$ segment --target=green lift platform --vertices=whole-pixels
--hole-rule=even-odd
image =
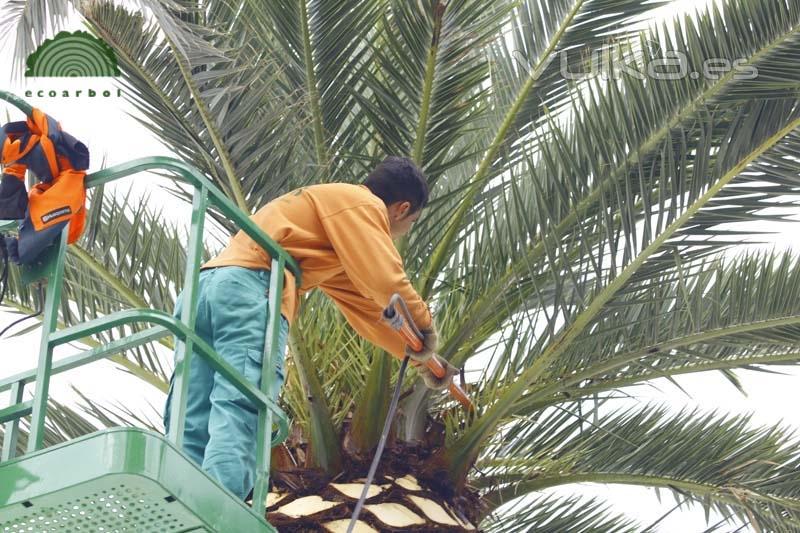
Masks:
[[[37,264],[22,269],[22,282],[46,285],[37,369],[0,379],[0,392],[10,391],[10,406],[0,409],[0,424],[5,424],[0,464],[0,533],[37,533],[85,531],[116,532],[199,532],[252,533],[276,531],[264,520],[269,481],[270,448],[283,441],[288,433],[288,417],[268,396],[273,348],[278,346],[278,321],[286,268],[293,274],[299,287],[302,272],[295,260],[217,189],[199,170],[180,160],[167,157],[144,157],[86,175],[85,188],[95,187],[147,169],[167,169],[194,188],[184,287],[184,305],[180,320],[158,309],[127,309],[56,331],[63,281],[67,233],[40,256]],[[176,361],[168,436],[139,428],[114,428],[96,432],[47,448],[43,448],[44,427],[50,379],[54,375],[171,335],[176,339]],[[256,241],[272,257],[270,283],[270,318],[267,325],[261,389],[252,385],[194,332],[198,280],[206,209],[212,205]],[[199,355],[243,392],[258,408],[256,480],[251,508],[203,471],[181,451],[190,358]],[[124,338],[53,362],[53,348],[118,326],[135,324],[146,327]],[[17,454],[20,418],[31,416],[28,443],[24,454]],[[15,95],[0,90],[0,97],[30,116],[32,107]],[[32,400],[22,401],[25,385],[34,383],[35,391]],[[0,230],[16,228],[16,222],[0,223]]]

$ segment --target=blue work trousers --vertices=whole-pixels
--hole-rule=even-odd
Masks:
[[[257,411],[254,405],[226,379],[212,368],[199,353],[194,352],[191,358],[183,443],[183,451],[205,471],[242,500],[248,496],[255,483]],[[226,361],[256,387],[260,387],[267,320],[269,316],[269,271],[232,266],[200,270],[195,331],[204,340]],[[276,400],[284,382],[284,357],[288,333],[288,322],[281,314],[277,354],[273,356],[274,376],[269,388],[272,399]],[[165,431],[169,431],[170,408],[174,379],[173,373],[163,414]],[[179,318],[182,311],[183,291],[177,297],[173,316]]]

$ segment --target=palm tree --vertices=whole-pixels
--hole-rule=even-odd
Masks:
[[[89,29],[115,49],[126,96],[146,118],[141,124],[206,175],[246,213],[296,186],[323,181],[358,181],[387,154],[408,154],[425,169],[433,198],[411,235],[398,243],[411,279],[435,312],[445,359],[473,368],[467,383],[478,408],[469,416],[445,396],[430,394],[414,375],[408,376],[401,408],[360,527],[382,530],[639,531],[643,527],[596,499],[547,495],[546,488],[578,483],[630,484],[671,490],[680,500],[720,512],[728,525],[748,523],[758,531],[800,531],[800,453],[788,427],[756,427],[747,417],[693,410],[676,413],[654,404],[630,409],[625,390],[657,378],[717,370],[737,385],[736,368],[761,369],[800,362],[800,273],[795,253],[755,253],[728,260],[723,254],[754,232],[725,223],[784,219],[764,212],[767,207],[794,205],[800,166],[800,0],[722,0],[700,14],[642,27],[667,0],[352,0],[190,1],[143,0],[148,16],[102,1],[74,2]],[[294,424],[285,444],[273,450],[269,520],[283,530],[340,530],[351,513],[384,419],[398,362],[355,335],[335,308],[319,294],[309,294],[291,331],[283,403]],[[174,291],[183,284],[181,232],[164,224],[145,202],[135,207],[99,189],[90,197],[91,215],[84,239],[69,249],[65,295],[81,312],[63,307],[65,325],[133,305],[172,311]],[[165,391],[168,375],[152,347],[114,358],[147,383]],[[80,412],[55,403],[51,408],[50,443],[93,430]],[[36,16],[13,13],[6,21],[17,35],[31,36],[31,26],[64,9],[64,0],[25,3]],[[149,422],[87,399],[82,409],[109,424]],[[34,308],[32,293],[12,275],[9,298],[23,312]],[[681,75],[667,76],[662,69],[670,51],[682,52]],[[592,59],[604,58],[615,76],[576,76],[592,67]],[[220,231],[233,232],[230,222],[212,212]],[[31,49],[20,36],[16,54],[21,60]],[[174,196],[187,202],[191,196],[175,184]]]

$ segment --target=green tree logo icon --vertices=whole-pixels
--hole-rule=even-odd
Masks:
[[[72,33],[65,31],[59,32],[54,38],[45,40],[26,60],[26,77],[36,76],[89,77],[117,76],[120,74],[113,50],[103,41],[84,31],[79,30]]]

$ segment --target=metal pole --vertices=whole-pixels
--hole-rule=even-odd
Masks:
[[[384,448],[399,399],[404,374],[410,357],[406,355],[402,362],[397,382],[385,421],[383,430],[367,478],[348,527],[347,533],[352,533],[367,496],[368,490],[372,482]]]
[[[49,271],[46,300],[43,306],[44,315],[42,323],[42,331],[36,377],[35,390],[29,437],[26,451],[29,453],[42,449],[44,437],[44,424],[48,399],[52,362],[53,348],[50,343],[50,335],[55,331],[64,276],[64,265],[68,233],[68,226],[64,226],[56,245],[58,249],[54,266]]]
[[[7,423],[4,430],[4,438],[2,452],[0,456],[0,462],[4,462],[15,457],[19,433],[19,419],[15,418]],[[17,381],[12,386],[10,393],[10,402],[11,406],[21,403],[23,399],[24,381]]]
[[[279,260],[273,259],[271,263],[268,307],[270,312],[265,335],[265,342],[262,367],[261,391],[271,398],[271,388],[274,378],[273,362],[275,357],[283,355],[277,353],[280,315],[283,286],[285,262],[284,257],[280,256]],[[256,448],[257,458],[255,484],[253,492],[253,510],[260,516],[264,515],[266,508],[266,498],[269,487],[269,475],[271,447],[272,412],[266,405],[263,409],[259,409],[257,428]]]
[[[186,260],[182,307],[180,321],[188,326],[189,330],[194,330],[196,318],[197,292],[199,275],[198,268],[203,247],[203,232],[208,193],[207,189],[196,187],[194,191],[190,234]],[[188,379],[193,348],[190,338],[185,342],[176,337],[176,365],[174,373],[173,393],[170,416],[170,426],[167,439],[181,450],[185,424],[185,417],[188,387]]]

